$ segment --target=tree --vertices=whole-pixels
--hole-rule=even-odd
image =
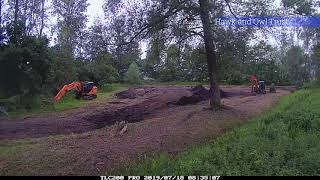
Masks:
[[[161,32],[157,32],[152,35],[150,42],[150,47],[147,51],[147,53],[146,57],[143,61],[143,72],[144,76],[154,78],[156,79],[159,78],[159,71],[161,62],[161,58],[164,57],[165,52],[165,40],[162,38],[164,37]]]
[[[54,12],[58,17],[57,28],[58,26],[58,44],[59,44],[71,54],[73,55],[77,51],[76,48],[82,43],[86,43],[79,40],[84,29],[86,25],[87,17],[85,13],[88,6],[87,0],[53,0],[52,2],[54,10]]]
[[[86,42],[86,48],[85,50],[87,54],[87,57],[89,57],[91,61],[92,61],[102,54],[109,53],[111,52],[106,44],[108,44],[108,38],[109,40],[112,35],[108,32],[106,27],[103,24],[100,19],[96,19],[92,27],[89,28],[87,44]]]
[[[126,80],[127,83],[132,84],[139,84],[140,82],[140,71],[138,65],[134,62],[132,63],[131,63],[128,69],[125,80]]]
[[[91,71],[92,71],[93,76],[91,79],[99,85],[103,85],[114,82],[118,79],[118,73],[116,69],[112,66],[112,58],[111,54],[106,53],[102,53],[97,57],[95,58],[91,66],[92,67]]]
[[[23,40],[20,45],[12,44],[1,53],[0,62],[0,87],[6,92],[4,92],[6,96],[12,96],[17,94],[28,95],[33,95],[41,92],[48,77],[49,65],[49,57],[47,49],[48,47],[48,40],[45,38],[37,38],[28,36],[23,38]]]
[[[47,88],[53,93],[51,94],[56,94],[59,89],[65,84],[68,84],[76,80],[77,80],[77,67],[76,65],[77,61],[73,61],[73,56],[69,53],[67,49],[65,49],[58,45],[55,45],[48,50],[50,59],[50,68],[49,73],[50,75],[48,80],[47,81],[48,86]]]
[[[159,78],[163,81],[179,81],[181,74],[182,69],[180,61],[180,56],[178,47],[174,44],[169,46],[166,52],[166,56],[165,60],[163,64],[161,64],[160,69]]]
[[[110,41],[117,45],[110,48],[111,53],[113,56],[112,65],[117,69],[120,79],[118,80],[123,81],[124,78],[126,73],[127,72],[129,67],[132,62],[139,62],[140,60],[140,51],[139,44],[135,41],[130,42],[132,43],[125,43],[130,33],[130,31],[126,25],[124,19],[126,17],[120,16],[113,20],[112,24],[110,28],[111,32],[110,32],[113,36]]]
[[[25,31],[23,32],[27,35],[34,35],[39,36],[37,37],[43,36],[43,29],[45,28],[48,15],[47,6],[46,7],[48,1],[44,0],[9,0],[11,1],[7,1],[9,6],[8,7],[7,12],[3,15],[5,15],[7,21],[12,23],[14,27],[18,23],[19,23],[23,24]]]
[[[41,21],[39,33],[40,38],[43,34],[43,30],[45,26],[45,21],[44,23],[45,19],[45,13],[46,15],[45,5],[45,0],[41,0],[41,12],[40,10],[41,15],[40,19]]]
[[[2,12],[3,6],[3,0],[0,0],[0,46],[4,44],[5,37],[4,36],[3,20],[3,10]]]
[[[211,95],[210,102],[211,107],[214,109],[220,108],[221,104],[221,100],[219,84],[218,83],[219,79],[218,74],[219,74],[217,64],[215,49],[213,38],[212,30],[210,26],[211,22],[210,21],[209,8],[208,10],[209,5],[209,1],[207,0],[199,0],[200,8],[200,15],[203,27],[203,33],[207,58],[208,72],[210,86],[210,90],[213,94]]]
[[[319,45],[315,45],[312,50],[313,50],[312,57],[311,55],[312,60],[313,70],[312,68],[313,75],[317,81],[318,82],[320,82],[320,47]]]
[[[308,66],[307,61],[308,57],[303,51],[300,47],[296,46],[292,46],[288,51],[285,56],[284,59],[288,67],[289,79],[297,85],[302,85],[303,82],[309,78],[306,67]]]

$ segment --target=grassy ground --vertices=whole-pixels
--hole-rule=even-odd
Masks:
[[[37,104],[32,107],[28,111],[24,109],[18,109],[14,111],[8,111],[9,117],[14,117],[27,116],[36,114],[43,113],[66,110],[70,109],[77,108],[87,105],[99,103],[107,100],[112,98],[112,94],[118,91],[124,90],[129,86],[125,84],[111,84],[109,85],[98,89],[98,93],[97,94],[98,98],[90,101],[88,101],[81,99],[76,99],[74,95],[71,91],[65,94],[65,95],[57,104],[53,105],[49,105]]]
[[[115,174],[140,175],[320,175],[320,110],[320,88],[314,88],[300,90],[289,96],[283,97],[275,108],[261,116],[253,119],[241,127],[228,133],[210,144],[196,147],[174,157],[164,154],[150,159],[146,158],[143,162],[125,168],[115,172]]]

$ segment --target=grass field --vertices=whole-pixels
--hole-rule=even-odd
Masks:
[[[152,158],[148,158],[137,164],[115,171],[114,174],[139,175],[320,175],[320,110],[320,88],[313,88],[300,90],[286,97],[282,98],[277,106],[263,115],[251,120],[245,125],[226,134],[210,144],[192,148],[174,157],[169,155],[163,154]]]

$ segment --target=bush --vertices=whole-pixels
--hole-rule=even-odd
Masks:
[[[119,89],[119,85],[117,84],[106,84],[102,85],[99,89],[99,92],[111,92],[116,90]]]
[[[129,67],[126,75],[125,80],[128,84],[140,84],[141,82],[140,75],[140,71],[138,66],[134,61]]]

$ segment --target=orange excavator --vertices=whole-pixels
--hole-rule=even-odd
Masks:
[[[250,78],[251,86],[251,93],[253,93],[266,94],[265,85],[265,81],[258,81],[256,75],[252,75]]]
[[[54,98],[54,103],[57,103],[65,94],[67,92],[73,89],[75,89],[75,94],[77,99],[82,98],[86,100],[91,100],[97,98],[97,88],[94,84],[93,82],[82,82],[78,81],[67,85],[64,85],[63,87],[57,94]]]
[[[257,93],[259,89],[258,88],[258,81],[256,75],[254,74],[255,75],[251,75],[250,79],[251,85],[251,93],[255,93],[253,92]]]

